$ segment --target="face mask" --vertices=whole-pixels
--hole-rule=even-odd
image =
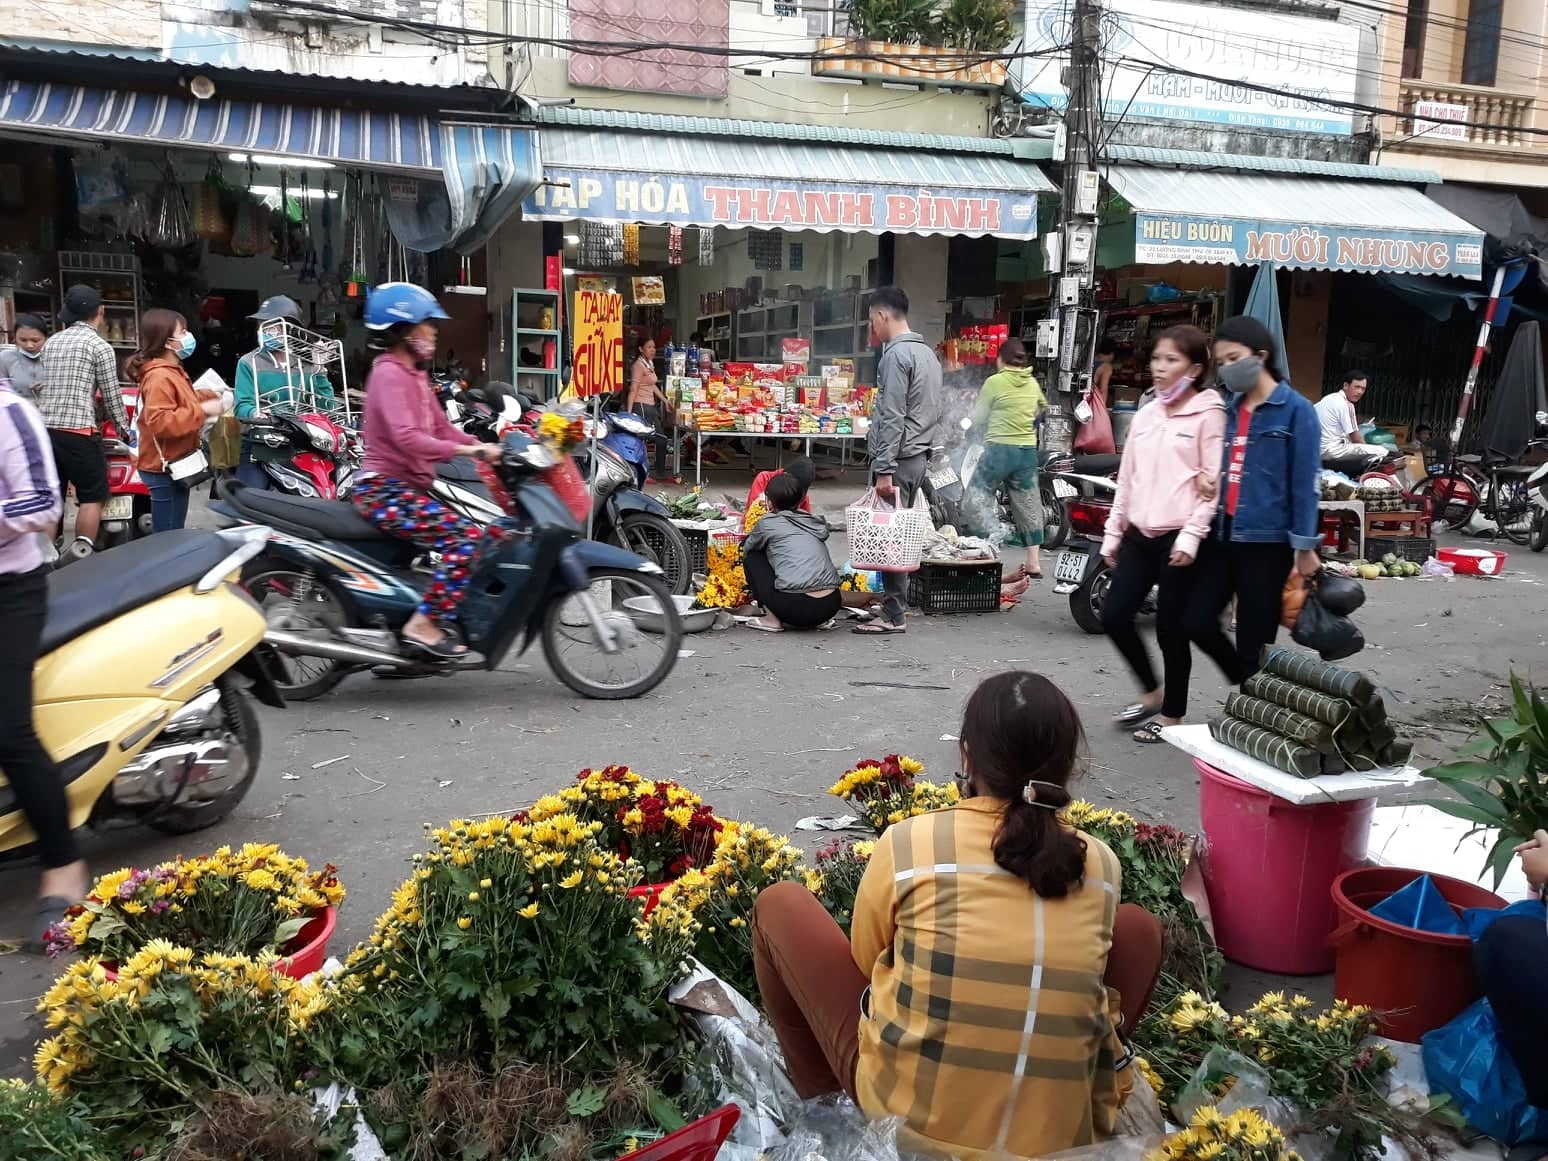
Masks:
[[[36,360],[40,358],[42,353],[42,348],[35,350],[28,350],[24,348],[16,347],[24,356],[32,360]]]
[[[281,337],[276,335],[266,334],[261,337],[260,345],[262,350],[266,352],[274,352],[280,350],[283,344]]]
[[[433,359],[436,349],[436,344],[434,338],[410,337],[407,346],[419,361],[428,362]]]
[[[191,332],[186,331],[177,339],[178,345],[176,352],[179,358],[185,360],[194,353],[198,342]]]
[[[1217,377],[1222,384],[1234,393],[1241,394],[1251,390],[1263,369],[1263,360],[1254,354],[1233,363],[1220,365],[1217,370]]]
[[[1182,397],[1195,384],[1195,376],[1185,375],[1180,377],[1168,388],[1156,391],[1156,399],[1165,405],[1169,405]]]

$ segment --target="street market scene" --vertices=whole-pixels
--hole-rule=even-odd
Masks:
[[[1056,1158],[1065,1161],[1520,1161],[1548,1159],[1548,515],[1548,10],[1530,0],[672,0],[0,1],[0,874],[0,1160],[211,1161],[759,1161]]]

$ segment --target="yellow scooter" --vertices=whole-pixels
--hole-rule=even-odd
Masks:
[[[73,827],[131,820],[169,834],[185,834],[217,823],[237,806],[255,779],[260,753],[259,724],[248,694],[274,707],[285,704],[264,666],[266,618],[237,582],[242,567],[264,550],[268,529],[243,528],[220,531],[183,530],[147,537],[75,563],[51,575],[41,654],[34,671],[34,714],[39,737],[62,770]],[[0,775],[0,856],[20,851],[34,839],[4,778]]]

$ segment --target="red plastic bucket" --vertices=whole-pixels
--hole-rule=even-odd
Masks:
[[[1333,969],[1335,957],[1327,939],[1337,920],[1329,889],[1339,874],[1364,862],[1374,802],[1370,800],[1297,805],[1277,798],[1196,758],[1193,762],[1201,777],[1200,808],[1204,844],[1202,867],[1218,946],[1227,959],[1258,970],[1291,975],[1323,974]]]
[[[657,883],[642,884],[629,889],[628,894],[630,898],[640,899],[644,900],[643,916],[649,916],[658,904],[660,896],[666,887],[670,885],[670,881]]]
[[[326,960],[328,944],[336,928],[336,909],[330,905],[314,915],[286,947],[295,949],[275,964],[275,970],[294,979],[301,979],[313,972],[320,970]]]
[[[1474,972],[1472,941],[1468,936],[1433,933],[1402,926],[1370,914],[1369,910],[1426,872],[1402,868],[1378,867],[1354,869],[1342,874],[1333,882],[1330,895],[1342,922],[1328,941],[1336,951],[1335,998],[1370,1007],[1382,1016],[1382,1033],[1396,1040],[1417,1043],[1425,1033],[1446,1024],[1480,995]],[[1432,873],[1430,877],[1442,897],[1458,911],[1469,908],[1504,908],[1505,901],[1482,887]]]

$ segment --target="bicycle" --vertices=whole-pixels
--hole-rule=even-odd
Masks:
[[[1493,524],[1491,535],[1497,540],[1502,534],[1515,544],[1526,544],[1533,533],[1534,513],[1527,480],[1535,469],[1530,466],[1509,462],[1500,456],[1486,455],[1461,455],[1444,469],[1432,474],[1416,491],[1430,500],[1433,519],[1454,531],[1464,528],[1476,513]],[[1541,446],[1544,441],[1533,441],[1532,446]]]

